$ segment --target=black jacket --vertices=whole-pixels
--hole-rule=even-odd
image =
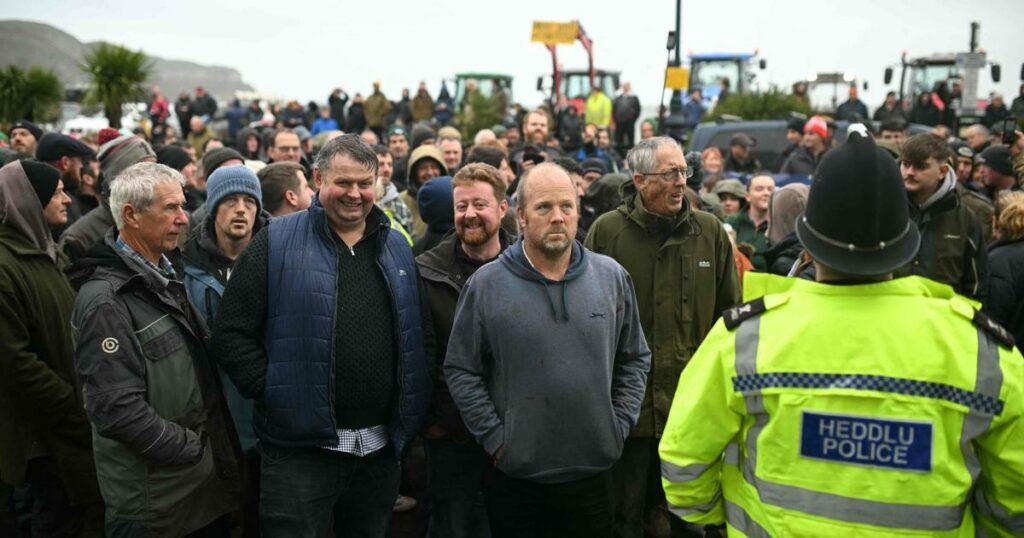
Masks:
[[[896,276],[919,275],[952,286],[956,292],[984,303],[988,292],[988,256],[985,248],[984,233],[976,216],[962,203],[952,187],[945,195],[923,209],[914,204],[910,203],[910,213],[921,234],[921,247],[915,259],[910,264],[896,271]]]
[[[450,439],[461,442],[471,442],[474,438],[463,423],[461,415],[450,394],[441,368],[445,357],[454,322],[456,308],[461,290],[473,273],[465,265],[456,263],[457,249],[461,249],[461,243],[454,233],[450,233],[435,247],[417,256],[416,263],[420,271],[421,299],[430,312],[435,336],[436,360],[430,365],[434,388],[432,418]],[[503,230],[499,230],[502,251],[515,239]]]
[[[988,301],[984,305],[984,311],[1013,334],[1019,347],[1024,341],[1024,239],[1009,240],[1005,239],[998,239],[989,248],[990,292]]]

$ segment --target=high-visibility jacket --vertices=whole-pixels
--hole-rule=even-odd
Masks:
[[[613,108],[612,101],[602,92],[594,92],[586,99],[584,110],[587,123],[592,123],[600,127],[607,127],[611,124]]]
[[[955,295],[950,287],[919,277],[858,285],[830,285],[754,273],[746,275],[745,289],[761,290],[764,296],[725,312],[682,374],[660,446],[663,483],[670,511],[696,524],[727,524],[729,536],[976,536],[1024,536],[1024,358],[1012,345],[1012,337],[975,310],[970,300]]]

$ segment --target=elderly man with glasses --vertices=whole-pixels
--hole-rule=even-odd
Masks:
[[[611,256],[627,270],[634,282],[641,322],[652,356],[647,388],[638,423],[626,441],[622,456],[613,468],[616,503],[616,536],[643,536],[644,519],[665,517],[666,502],[660,485],[658,439],[663,431],[680,374],[692,355],[723,311],[739,302],[740,288],[730,243],[723,226],[713,215],[690,208],[685,198],[686,180],[692,173],[678,144],[669,137],[655,137],[640,141],[627,155],[627,162],[633,173],[633,182],[624,186],[623,203],[616,209],[598,218],[589,231],[584,245],[593,251]],[[686,528],[673,528],[673,535],[689,535]],[[683,527],[685,523],[671,516],[672,527]]]

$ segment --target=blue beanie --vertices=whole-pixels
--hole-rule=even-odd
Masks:
[[[429,180],[419,188],[417,195],[417,203],[421,218],[427,225],[429,231],[437,233],[445,233],[454,227],[454,204],[452,180],[451,176],[439,176]]]
[[[261,186],[256,174],[243,164],[216,169],[207,180],[207,199],[206,204],[210,215],[216,215],[217,207],[221,200],[227,196],[239,193],[252,196],[256,201],[259,213],[263,211]]]

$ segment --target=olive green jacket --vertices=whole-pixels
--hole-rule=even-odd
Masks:
[[[23,483],[28,460],[44,455],[53,458],[57,464],[62,482],[72,504],[83,505],[101,501],[93,462],[91,430],[75,380],[73,339],[69,321],[75,294],[60,267],[66,259],[61,255],[56,263],[12,226],[3,223],[0,227],[0,481],[16,485]]]
[[[592,251],[611,256],[627,270],[634,282],[642,328],[653,354],[646,392],[638,423],[631,433],[633,437],[660,437],[683,369],[722,311],[740,302],[741,291],[730,242],[720,221],[711,214],[692,210],[687,203],[676,218],[670,219],[653,215],[646,210],[634,184],[626,183],[621,188],[623,204],[598,218],[586,237],[585,246]]]

